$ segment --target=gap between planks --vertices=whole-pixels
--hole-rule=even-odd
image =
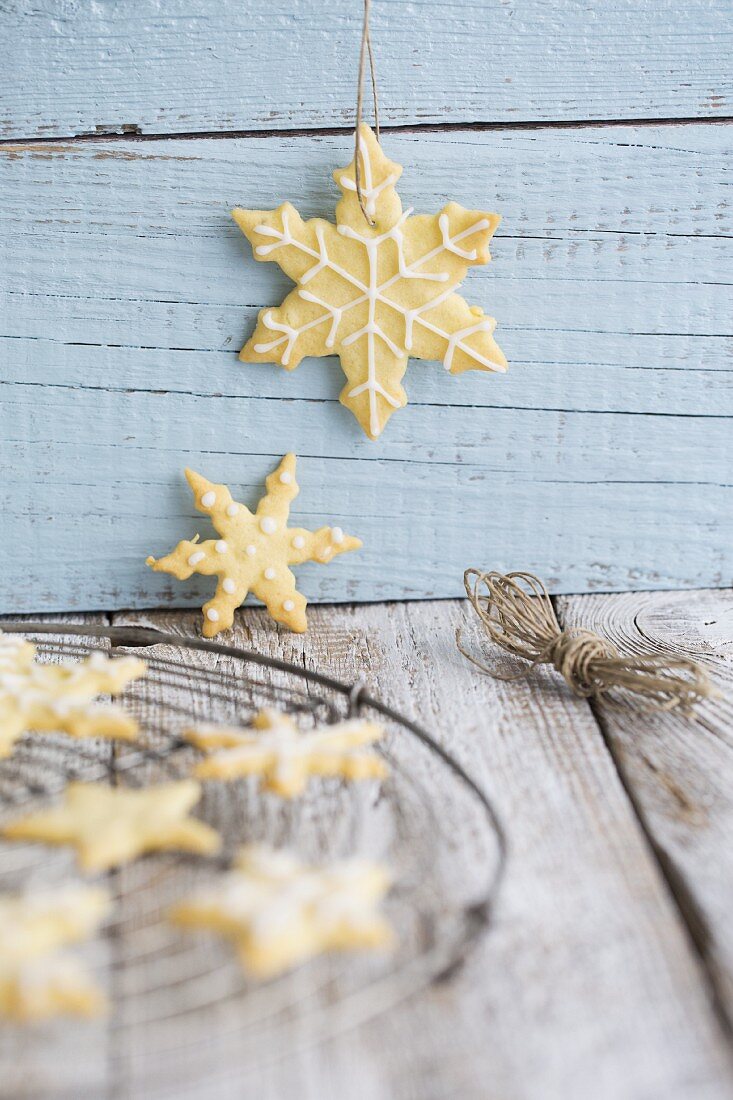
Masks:
[[[323,137],[353,134],[353,125],[309,128],[243,129],[144,133],[130,128],[104,129],[65,135],[0,138],[0,146],[41,145],[75,142],[89,143],[119,140],[123,141],[196,140]],[[628,126],[636,128],[659,126],[696,126],[700,124],[718,126],[733,123],[733,115],[714,117],[656,117],[628,119],[601,118],[563,121],[559,120],[538,121],[528,120],[380,125],[380,133],[431,133],[513,131],[526,131],[556,129],[577,129]]]
[[[443,1076],[462,1067],[464,1096],[496,1099],[516,1096],[601,1097],[666,1095],[675,1098],[729,1096],[720,1020],[711,1011],[704,969],[688,941],[687,929],[616,773],[616,767],[587,703],[571,698],[553,673],[540,673],[527,682],[509,686],[481,677],[455,656],[452,628],[464,619],[464,602],[454,601],[312,609],[312,632],[299,638],[272,629],[263,612],[250,609],[236,616],[234,643],[300,663],[326,667],[345,682],[364,671],[386,701],[435,730],[480,783],[491,788],[510,827],[510,863],[496,924],[461,976],[420,996],[416,1003],[369,1025],[355,1040],[361,1053],[353,1068],[368,1057],[374,1086],[364,1096],[449,1097],[458,1083]],[[197,630],[198,613],[121,613],[114,621],[186,633]],[[324,1086],[325,1060],[309,1078],[315,1095],[332,1095]],[[349,1062],[350,1039],[335,1048],[336,1062]],[[423,1092],[405,1089],[408,1066],[411,1080],[424,1083]]]
[[[725,996],[724,985],[717,973],[709,947],[709,932],[705,918],[692,890],[654,834],[640,799],[624,768],[605,716],[604,708],[593,700],[588,700],[590,709],[613,762],[622,785],[662,876],[676,905],[682,922],[687,928],[690,945],[699,957],[701,967],[707,981],[711,1004],[723,1031],[729,1039],[733,1039],[733,1022]]]
[[[360,1100],[420,1095],[423,1100],[448,1100],[460,1083],[462,1096],[477,1100],[537,1096],[578,1100],[593,1090],[596,1098],[666,1096],[673,1100],[727,1097],[722,1046],[714,1037],[729,1017],[710,1013],[711,952],[703,952],[668,870],[675,840],[650,802],[644,778],[619,749],[628,734],[645,751],[671,752],[687,734],[697,747],[700,733],[669,717],[639,725],[570,697],[554,674],[541,671],[524,683],[504,686],[461,666],[453,650],[451,625],[464,621],[465,602],[457,601],[313,609],[312,635],[294,637],[270,627],[263,612],[249,609],[238,615],[233,642],[302,663],[327,664],[334,674],[348,681],[364,666],[384,697],[408,715],[418,714],[446,735],[449,746],[499,798],[514,841],[498,922],[463,974],[421,995],[417,1001],[295,1064],[285,1063],[261,1090],[268,1099],[291,1094],[302,1077],[301,1095],[330,1099],[356,1073]],[[713,592],[557,598],[562,620],[604,629],[614,638],[632,633],[639,650],[664,648],[648,640],[660,626],[699,656],[693,630],[709,630],[733,610],[730,594]],[[123,613],[101,615],[102,622],[135,623],[186,633],[197,630],[198,614],[181,612]],[[666,780],[661,767],[651,774],[651,784],[685,783],[690,763],[684,759]],[[685,819],[681,843],[683,850],[696,822]],[[721,982],[714,1008],[720,1009],[726,990]],[[713,932],[725,937],[721,910]],[[90,621],[79,614],[52,621]],[[717,651],[703,654],[720,667]]]
[[[728,1040],[733,1036],[733,942],[726,932],[726,882],[730,883],[730,869],[725,867],[725,855],[730,849],[724,838],[731,828],[730,807],[725,805],[725,778],[733,778],[733,733],[729,700],[724,697],[699,704],[692,719],[672,712],[643,712],[602,699],[587,701],[630,803],[687,931],[708,983],[710,1001]],[[611,639],[622,651],[640,655],[682,655],[701,660],[720,688],[729,689],[733,681],[733,668],[727,656],[728,642],[710,631],[732,615],[733,599],[729,590],[625,595],[558,596],[552,599],[561,625],[595,630]],[[716,875],[705,876],[705,856],[717,858]],[[716,891],[715,878],[720,878],[722,889]]]

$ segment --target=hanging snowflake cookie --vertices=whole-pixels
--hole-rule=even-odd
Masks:
[[[356,192],[354,162],[333,174],[344,195],[336,207],[336,225],[318,218],[304,222],[289,202],[272,211],[233,210],[234,218],[251,243],[256,260],[276,262],[298,285],[278,307],[261,310],[255,332],[239,355],[246,362],[277,362],[290,371],[305,357],[338,354],[348,381],[340,397],[372,439],[378,437],[392,413],[408,402],[401,382],[410,356],[426,360],[440,360],[452,375],[471,369],[505,371],[507,362],[492,336],[496,322],[455,293],[470,266],[489,262],[488,244],[501,218],[496,214],[467,210],[452,201],[438,214],[412,216],[412,208],[403,212],[395,185],[403,169],[387,159],[370,128],[363,124],[360,130],[360,181],[370,227],[361,210]]]
[[[264,603],[273,618],[299,633],[306,631],[306,598],[297,591],[295,577],[288,566],[309,561],[327,563],[338,554],[360,548],[362,540],[345,534],[340,527],[324,527],[315,532],[287,526],[291,503],[300,490],[295,478],[296,456],[289,453],[266,479],[267,491],[253,514],[245,505],[234,501],[226,485],[212,483],[188,468],[185,472],[198,510],[208,515],[220,538],[199,542],[197,538],[180,542],[171,553],[160,559],[148,558],[146,563],[155,570],[169,573],[183,581],[195,574],[218,577],[216,593],[204,606],[203,635],[209,638],[232,625],[234,612],[250,592]]]

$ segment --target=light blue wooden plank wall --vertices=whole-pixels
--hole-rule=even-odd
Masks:
[[[0,24],[20,41],[4,97],[5,132],[20,140],[0,144],[0,610],[11,612],[191,604],[208,586],[180,585],[145,569],[144,558],[207,526],[194,511],[180,469],[190,463],[252,504],[272,463],[288,448],[301,454],[297,519],[311,526],[329,519],[365,538],[361,554],[301,570],[302,588],[315,601],[457,595],[466,564],[537,569],[559,591],[730,584],[732,555],[730,214],[726,175],[729,129],[707,120],[723,82],[726,27],[716,4],[693,4],[682,17],[660,3],[634,4],[639,33],[629,33],[630,8],[612,4],[550,6],[525,0],[509,8],[456,4],[447,37],[432,23],[435,8],[376,2],[374,26],[387,116],[400,122],[697,115],[696,124],[452,128],[384,135],[388,154],[406,166],[400,193],[419,211],[437,210],[448,198],[503,213],[492,265],[469,274],[463,293],[499,318],[498,337],[511,362],[509,375],[449,377],[437,366],[412,362],[405,381],[411,402],[372,444],[336,400],[343,380],[336,360],[305,361],[296,373],[239,364],[235,355],[262,304],[277,302],[289,284],[273,265],[257,265],[227,212],[233,204],[266,207],[288,198],[306,215],[331,215],[337,194],[329,173],[350,158],[350,135],[288,132],[348,121],[352,91],[344,44],[358,44],[354,5],[259,5],[153,5],[149,1],[116,6],[3,8]],[[78,140],[73,135],[134,122],[146,131],[191,131],[188,138]],[[295,42],[304,77],[296,91],[282,43],[294,15],[303,28]],[[608,61],[624,36],[635,81]],[[454,59],[473,34],[479,44],[472,69]],[[268,135],[201,137],[200,130],[252,131],[268,127]],[[424,50],[410,53],[408,29]],[[685,34],[687,54],[670,49]],[[261,67],[259,50],[279,63]]]
[[[93,4],[56,0],[32,5],[22,0],[5,0],[2,18],[9,64],[0,68],[0,133],[8,137],[60,136],[138,128],[145,133],[183,133],[351,126],[361,18],[361,0],[97,0]],[[552,0],[453,0],[446,5],[408,0],[373,0],[372,23],[384,121],[393,124],[457,123],[715,117],[731,114],[733,23],[730,0]]]

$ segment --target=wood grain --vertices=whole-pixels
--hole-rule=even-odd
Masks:
[[[731,1075],[718,1013],[727,1003],[730,962],[725,899],[730,815],[725,779],[731,767],[720,746],[731,730],[729,710],[707,711],[701,728],[633,722],[628,713],[617,728],[601,713],[605,741],[586,702],[575,700],[550,672],[510,686],[480,675],[455,652],[453,633],[461,625],[468,646],[481,645],[463,601],[312,610],[312,631],[302,638],[277,630],[262,612],[249,609],[238,615],[232,640],[259,651],[326,670],[348,682],[362,676],[383,699],[430,727],[496,800],[509,831],[510,865],[494,927],[461,972],[385,1015],[318,1048],[248,1071],[244,1093],[236,1072],[215,1091],[218,1100],[251,1096],[274,1100],[297,1093],[309,1100],[408,1098],[486,1100],[540,1096],[549,1100],[618,1100],[664,1095],[669,1100],[723,1100],[731,1095]],[[76,1025],[39,1038],[25,1034],[22,1046],[1,1047],[4,1095],[41,1098],[73,1095],[151,1095],[166,1082],[146,1080],[135,1053],[144,1047],[143,1022],[132,1017],[128,1014],[70,1058],[67,1053],[89,1033]],[[678,643],[707,662],[719,680],[729,679],[731,608],[728,593],[643,595],[637,635],[629,629],[629,596],[560,600],[560,612],[569,622],[610,626],[613,636],[634,648],[660,650]],[[183,613],[133,613],[114,616],[116,623],[140,623],[183,634],[196,630],[195,616]],[[134,906],[116,920],[116,994],[134,986],[134,968],[126,975],[125,929],[135,918]],[[690,936],[691,898],[706,917],[709,949]],[[212,1095],[211,1081],[192,1078],[175,1094],[190,1100]],[[678,872],[671,891],[666,877],[674,865]],[[685,882],[685,905],[677,885]]]
[[[462,570],[474,560],[536,569],[559,591],[728,584],[731,575],[730,434],[730,217],[725,188],[725,130],[719,126],[626,128],[622,126],[534,132],[388,135],[388,152],[407,166],[401,193],[420,210],[438,209],[450,192],[469,208],[486,204],[505,213],[491,266],[470,274],[464,292],[500,318],[498,335],[512,363],[508,376],[448,378],[438,369],[413,363],[406,378],[411,402],[374,445],[335,400],[342,383],[336,361],[305,364],[296,372],[237,364],[236,353],[262,304],[279,301],[288,284],[273,265],[256,265],[228,213],[230,205],[269,206],[291,196],[305,215],[332,213],[331,169],[351,156],[348,136],[3,146],[4,202],[0,207],[2,326],[0,448],[6,545],[33,547],[31,557],[12,556],[0,580],[6,610],[193,604],[205,589],[174,585],[144,569],[143,560],[199,529],[180,471],[189,462],[253,502],[280,448],[300,452],[303,490],[296,514],[309,525],[330,518],[366,540],[358,563],[302,570],[304,592],[313,600],[448,596],[460,593]]]
[[[711,977],[711,989],[729,1026],[733,1026],[733,936],[730,923],[730,885],[733,880],[733,708],[730,701],[733,682],[733,595],[729,592],[704,591],[692,594],[668,593],[560,598],[559,611],[564,624],[592,629],[609,637],[622,651],[636,654],[681,653],[701,661],[721,687],[723,698],[700,705],[696,722],[674,714],[641,714],[633,708],[598,704],[596,711],[611,750],[654,847],[677,893]]]
[[[443,1100],[456,1095],[478,1100],[541,1096],[550,1100],[668,1097],[672,1100],[729,1097],[731,1080],[721,1030],[710,1002],[706,976],[587,703],[573,699],[553,675],[509,686],[479,675],[454,651],[454,629],[468,622],[463,601],[314,610],[311,631],[304,638],[278,632],[261,612],[248,610],[238,615],[233,640],[258,651],[326,670],[348,682],[362,676],[387,701],[430,727],[497,801],[509,831],[511,859],[495,925],[464,969],[452,979],[310,1055],[294,1058],[248,1078],[248,1095],[280,1098],[294,1093],[318,1100],[355,1095],[361,1100],[409,1097]],[[115,622],[140,623],[183,634],[196,629],[194,616],[178,613],[116,615]],[[479,644],[471,623],[464,638],[469,645]],[[186,1096],[203,1095],[193,1079]],[[240,1096],[234,1084],[222,1096]],[[131,1077],[116,1082],[124,1093]]]
[[[0,69],[1,132],[11,138],[135,130],[150,133],[308,128],[352,125],[361,12],[359,3],[340,0],[325,5],[313,0],[228,0],[215,4],[139,0],[123,5],[101,0],[91,6],[52,0],[40,5],[14,0],[3,8],[6,64]],[[655,3],[563,0],[549,7],[541,0],[481,5],[472,0],[456,0],[448,10],[407,0],[382,0],[374,5],[372,21],[383,120],[392,124],[708,117],[730,114],[731,11],[724,0],[690,0],[684,7]]]

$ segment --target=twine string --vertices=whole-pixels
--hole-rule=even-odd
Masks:
[[[663,710],[679,709],[686,713],[701,700],[720,696],[701,666],[690,658],[661,655],[639,656],[623,655],[610,641],[587,629],[560,627],[546,585],[533,574],[518,572],[503,574],[493,571],[485,572],[472,568],[464,572],[464,584],[468,598],[490,640],[507,652],[528,662],[529,666],[513,674],[502,674],[465,650],[461,643],[460,630],[456,634],[456,642],[461,653],[475,665],[496,679],[510,681],[526,677],[539,665],[550,664],[561,674],[572,692],[579,697],[599,697],[615,688],[628,691],[643,697],[649,708]]]
[[[364,0],[364,13],[359,61],[357,92],[354,166],[356,194],[362,214],[368,225],[373,228],[377,222],[367,214],[361,183],[361,136],[360,132],[363,107],[363,91],[367,54],[369,63],[374,109],[376,139],[380,141],[379,108],[375,67],[369,24],[371,0]]]

